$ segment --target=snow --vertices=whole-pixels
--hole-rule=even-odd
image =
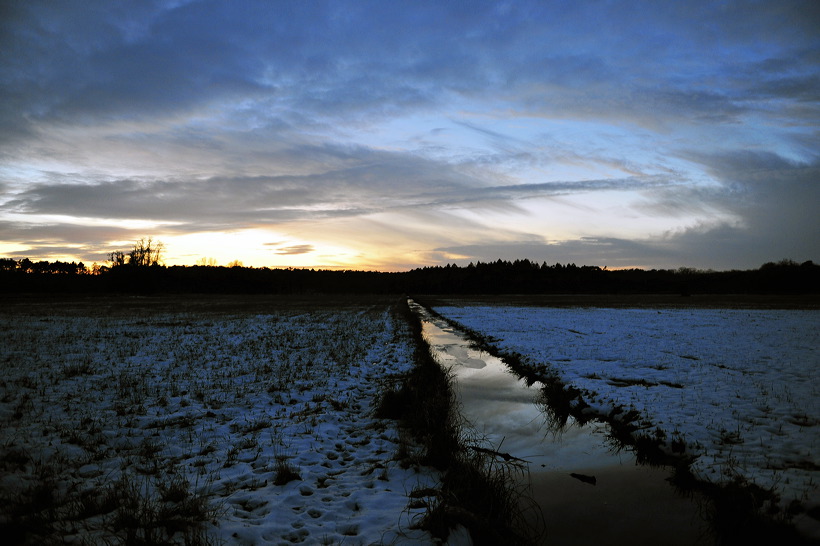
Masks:
[[[0,513],[8,515],[44,484],[53,489],[55,513],[38,531],[71,542],[115,542],[116,516],[102,508],[78,516],[77,501],[131,487],[145,498],[155,496],[177,481],[187,484],[193,494],[206,500],[210,518],[204,531],[217,543],[246,544],[340,543],[349,544],[391,543],[398,544],[431,543],[430,535],[412,528],[425,509],[408,507],[408,495],[413,489],[435,487],[440,476],[428,468],[402,468],[394,458],[400,439],[394,422],[374,418],[373,402],[385,378],[410,368],[413,343],[405,326],[382,306],[361,306],[282,309],[261,315],[139,311],[135,315],[65,312],[0,313]],[[277,468],[290,466],[300,478],[276,486]]]
[[[638,410],[643,418],[664,433],[668,446],[675,439],[685,441],[688,452],[696,457],[691,467],[699,478],[719,483],[738,476],[779,493],[784,504],[796,500],[808,507],[820,504],[817,473],[820,468],[820,384],[817,380],[820,339],[820,312],[809,310],[661,309],[548,308],[492,306],[441,306],[433,309],[446,318],[493,338],[493,343],[503,351],[520,353],[528,362],[558,374],[563,381],[585,391],[585,399],[598,411],[608,412],[616,406]]]

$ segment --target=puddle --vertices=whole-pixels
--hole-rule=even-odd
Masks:
[[[546,527],[543,544],[598,544],[619,545],[665,544],[675,545],[711,544],[705,522],[700,518],[696,503],[676,493],[667,480],[668,470],[637,466],[630,452],[615,453],[606,442],[607,425],[601,424],[579,425],[571,420],[564,432],[557,434],[550,430],[545,414],[538,406],[539,382],[528,388],[526,382],[518,378],[496,357],[475,349],[446,323],[426,313],[423,307],[411,302],[411,308],[423,318],[423,331],[439,363],[452,371],[461,413],[475,432],[487,439],[494,449],[527,461],[528,499],[524,499],[528,516],[537,528]]]

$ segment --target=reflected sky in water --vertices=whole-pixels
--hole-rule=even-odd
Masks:
[[[549,470],[571,470],[596,468],[621,464],[632,459],[631,455],[613,453],[606,443],[607,425],[594,423],[579,427],[572,419],[563,430],[556,430],[549,426],[550,421],[538,404],[540,396],[539,382],[528,388],[525,380],[517,378],[500,359],[474,348],[445,322],[428,316],[423,324],[425,336],[433,349],[436,360],[453,372],[462,414],[477,434],[484,436],[498,450],[526,460],[530,463],[530,471]]]

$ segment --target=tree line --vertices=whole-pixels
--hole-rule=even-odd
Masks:
[[[765,263],[759,269],[722,271],[700,270],[690,268],[613,270],[589,265],[539,263],[525,259],[512,261],[478,262],[463,266],[453,264],[418,268],[405,272],[347,271],[288,268],[243,267],[237,264],[230,267],[212,265],[166,266],[161,264],[162,245],[143,240],[129,253],[117,251],[110,254],[110,265],[86,267],[82,262],[53,262],[6,258],[0,258],[0,289],[4,292],[32,292],[231,293],[393,293],[424,294],[648,294],[815,294],[820,292],[820,266],[810,261],[799,263],[789,260]]]
[[[55,274],[72,275],[92,273],[83,262],[41,261],[34,262],[27,258],[17,260],[9,258],[0,258],[0,271],[7,272],[19,271],[25,273]]]

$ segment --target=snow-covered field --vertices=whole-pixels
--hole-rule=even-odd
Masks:
[[[411,490],[434,486],[438,475],[427,469],[403,468],[393,459],[401,440],[393,422],[376,419],[372,414],[374,398],[386,377],[411,367],[412,341],[401,320],[393,317],[384,301],[375,305],[287,305],[259,314],[236,311],[215,313],[141,309],[107,312],[59,307],[19,305],[0,314],[0,527],[7,534],[27,528],[31,544],[52,540],[91,543],[120,543],[136,534],[179,541],[242,544],[278,543],[349,544],[429,542],[429,536],[410,527],[423,510],[407,508]]]
[[[606,412],[617,406],[635,409],[652,425],[648,432],[660,428],[669,446],[673,440],[684,440],[688,451],[696,456],[692,468],[700,478],[719,483],[738,476],[781,493],[783,505],[796,499],[808,508],[820,504],[820,314],[814,310],[661,309],[549,308],[490,306],[441,306],[433,309],[445,317],[492,338],[499,349],[521,353],[531,364],[546,365],[567,383],[586,391],[585,399],[596,409]]]

